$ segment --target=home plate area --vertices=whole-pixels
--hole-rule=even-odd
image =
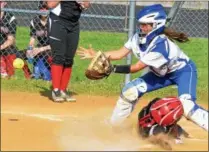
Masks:
[[[109,120],[116,101],[117,97],[94,96],[84,95],[76,95],[77,102],[71,103],[54,103],[47,98],[35,93],[13,92],[7,92],[3,91],[1,98],[1,118],[2,122],[1,129],[1,147],[3,151],[70,151],[147,151],[166,150],[157,144],[152,144],[149,140],[145,140],[138,136],[137,127],[137,115],[140,110],[149,100],[143,98],[136,107],[134,111],[124,124],[119,127],[114,128],[109,124]],[[190,135],[190,138],[183,138],[183,144],[172,144],[172,151],[208,151],[208,133],[191,122],[186,120],[185,118],[182,118],[179,123]],[[207,105],[203,105],[202,106],[207,107]]]

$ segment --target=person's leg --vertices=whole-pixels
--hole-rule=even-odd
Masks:
[[[39,66],[40,59],[36,58],[35,60],[34,58],[33,69],[33,75],[34,79],[40,79],[41,75],[40,69]]]
[[[63,71],[61,80],[61,84],[60,89],[63,96],[67,101],[75,101],[76,99],[71,97],[67,91],[67,87],[69,82],[70,82],[70,79],[72,71],[73,62],[76,50],[77,50],[77,48],[79,40],[79,25],[78,25],[69,31],[67,38],[68,42],[67,48],[69,48],[65,54],[65,63]]]
[[[50,14],[49,23],[49,42],[51,47],[52,55],[53,59],[52,60],[51,70],[52,84],[53,89],[52,92],[52,97],[55,102],[65,101],[63,100],[65,99],[61,96],[60,89],[61,80],[63,72],[63,68],[65,61],[65,57],[67,38],[67,32],[66,28],[62,25],[61,24],[59,19],[56,15]]]
[[[50,81],[51,80],[51,76],[50,71],[47,66],[46,61],[47,60],[43,57],[44,58],[38,59],[40,60],[39,64],[39,68],[42,76],[43,76],[43,80]]]
[[[176,72],[177,78],[178,79],[175,79],[176,84],[178,85],[178,89],[179,99],[181,100],[184,110],[184,116],[188,119],[192,121],[202,128],[208,131],[208,111],[207,111],[198,105],[196,103],[196,94],[197,78],[197,74],[196,67],[192,61],[189,65],[177,73]]]
[[[2,55],[0,59],[1,63],[0,66],[1,72],[1,76],[2,78],[6,78],[8,76],[6,68],[6,63],[4,55],[3,57]]]
[[[24,59],[23,62],[24,60],[24,65],[22,70],[23,70],[25,78],[28,79],[30,79],[32,74],[28,66],[28,64]]]
[[[166,77],[162,78],[157,76],[151,72],[150,72],[138,78],[131,81],[127,84],[124,87],[121,92],[120,96],[114,109],[111,118],[111,124],[115,125],[119,124],[125,120],[131,113],[140,97],[144,94],[152,91],[155,90],[171,85],[173,83]]]
[[[13,66],[13,61],[15,60],[16,56],[15,54],[10,54],[6,56],[5,57],[6,64],[8,76],[10,77],[14,75],[15,74],[15,70]]]

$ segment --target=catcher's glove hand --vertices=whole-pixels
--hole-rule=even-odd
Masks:
[[[110,61],[105,55],[105,54],[100,51],[99,51],[92,60],[87,69],[85,72],[85,74],[88,79],[95,80],[101,79],[105,77],[108,77],[111,73],[113,71],[113,67],[110,62]]]

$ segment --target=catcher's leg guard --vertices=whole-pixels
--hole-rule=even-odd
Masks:
[[[134,80],[125,85],[125,86],[122,90],[120,97],[124,99],[126,101],[131,103],[135,103],[146,91],[147,93],[147,86],[146,82],[142,79],[140,78],[138,78]]]
[[[133,104],[124,100],[123,99],[119,97],[119,98],[115,107],[112,114],[111,119],[110,121],[112,125],[118,125],[124,121],[126,117],[127,118],[129,116],[133,109]]]
[[[208,111],[207,111],[196,104],[195,102],[191,100],[190,95],[186,95],[184,94],[179,97],[184,109],[184,116],[192,121],[202,128],[208,131]]]
[[[119,124],[129,116],[133,110],[140,96],[141,97],[147,90],[147,86],[143,79],[139,79],[141,78],[134,80],[128,83],[122,90],[120,97],[117,102],[116,106],[114,110],[111,118],[111,122],[114,126],[114,124]]]

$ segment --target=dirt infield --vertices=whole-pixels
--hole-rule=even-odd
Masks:
[[[64,103],[60,104],[51,102],[47,97],[42,96],[38,93],[36,94],[16,92],[8,92],[2,91],[1,96],[1,150],[9,151],[13,150],[18,151],[73,151],[77,150],[82,151],[89,151],[98,150],[102,151],[115,150],[125,150],[130,151],[146,150],[150,151],[157,150],[162,150],[159,146],[153,145],[147,141],[139,138],[137,134],[136,124],[137,114],[140,109],[145,103],[145,101],[140,101],[132,115],[127,121],[127,123],[119,129],[112,129],[108,122],[110,116],[116,101],[118,97],[108,97],[92,96],[76,95],[77,102],[73,103]],[[199,128],[192,123],[183,119],[179,122],[194,137],[190,139],[184,139],[184,143],[180,145],[173,145],[173,150],[204,151],[208,151],[208,137],[207,132]]]

